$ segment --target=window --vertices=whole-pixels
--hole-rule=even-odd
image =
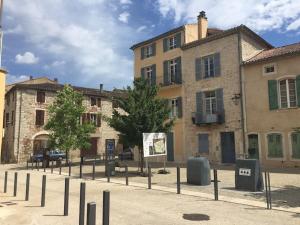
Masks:
[[[81,124],[85,124],[89,123],[93,124],[98,127],[102,126],[101,125],[101,115],[99,115],[95,113],[83,113],[82,117],[81,118]]]
[[[296,84],[295,79],[287,79],[279,81],[279,85],[280,103],[280,107],[283,108],[289,108],[296,107],[297,102],[296,95]]]
[[[198,152],[201,153],[209,153],[209,135],[207,134],[198,134]]]
[[[172,36],[174,37],[171,37],[168,39],[169,49],[173,49],[176,48],[176,36]]]
[[[202,60],[204,60],[204,78],[208,78],[213,77],[215,76],[214,61],[214,57],[213,55],[211,56],[206,57]]]
[[[264,65],[263,68],[263,74],[266,75],[275,74],[276,72],[276,68],[275,64],[267,64],[269,65]]]
[[[170,114],[170,118],[173,118],[178,117],[178,100],[177,98],[175,99],[171,99],[170,102],[170,107],[171,109]]]
[[[300,132],[294,132],[291,134],[292,148],[292,158],[296,159],[300,159]]]
[[[11,123],[12,127],[14,123],[14,113],[15,115],[14,111],[12,111],[11,116]]]
[[[91,97],[90,100],[91,106],[96,106],[97,104],[97,99],[95,97]]]
[[[153,73],[152,68],[153,67],[148,67],[146,68],[145,69],[146,75],[146,79],[150,82],[151,82]]]
[[[146,45],[144,52],[145,55],[143,56],[146,58],[148,58],[152,56],[153,54],[153,46],[151,45],[147,46]]]
[[[8,94],[6,98],[6,103],[8,107],[10,104],[10,95]]]
[[[6,121],[5,122],[7,128],[9,124],[9,113],[6,113],[5,118]]]
[[[282,135],[277,133],[267,134],[268,148],[268,157],[273,158],[282,158],[283,156],[283,150],[282,139]]]
[[[175,58],[174,60],[170,60],[169,63],[169,81],[172,83],[176,81],[177,65]]]
[[[214,91],[208,91],[210,92],[205,92],[205,110],[206,114],[216,114],[217,110],[217,105],[216,92]]]
[[[90,123],[94,124],[96,127],[97,121],[97,114],[89,114],[90,116]]]
[[[101,105],[101,98],[97,98],[97,107],[99,107],[100,109]]]
[[[36,123],[34,123],[38,126],[40,126],[44,125],[44,121],[45,111],[43,110],[36,110]]]
[[[37,91],[37,102],[40,103],[45,103],[45,92],[41,91]]]

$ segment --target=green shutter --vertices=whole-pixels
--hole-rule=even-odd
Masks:
[[[152,46],[152,56],[155,56],[156,54],[156,43],[153,43]]]
[[[176,78],[176,83],[181,84],[182,82],[182,73],[181,69],[182,71],[181,64],[181,57],[178,57],[176,60],[176,66],[177,68],[176,72],[176,76],[175,80]]]
[[[154,63],[152,66],[152,74],[151,81],[151,85],[156,85],[156,66]]]
[[[270,110],[274,110],[279,108],[278,101],[277,84],[277,80],[268,80],[268,85],[269,101],[269,106]]]
[[[220,57],[220,53],[216,53],[215,55],[214,53],[214,76],[217,77],[221,75],[221,70]]]
[[[144,57],[144,50],[145,50],[143,46],[141,49],[141,58],[143,61]]]
[[[164,61],[163,65],[164,69],[163,79],[164,77],[163,81],[164,79],[164,85],[168,85],[169,84],[168,73],[168,61]]]
[[[182,118],[182,109],[183,111],[182,106],[182,97],[178,97],[177,99],[178,107],[178,118]]]
[[[296,159],[300,159],[300,132],[296,132],[292,133],[291,137],[292,141],[292,158]]]
[[[201,58],[196,58],[195,61],[195,73],[196,81],[199,80],[201,80]]]
[[[180,48],[181,46],[181,33],[177,33],[176,36],[176,48]]]
[[[203,100],[203,92],[197,92],[196,95],[196,119],[195,117],[196,121],[196,124],[201,123],[201,122],[203,119],[203,110],[204,112],[203,105],[204,107]]]
[[[163,40],[163,50],[164,52],[168,51],[168,40],[169,39],[165,38]]]
[[[223,89],[221,88],[216,90],[217,104],[217,111],[219,115],[220,119],[220,123],[224,123],[225,121],[225,112],[224,108],[223,95]]]
[[[145,68],[141,68],[141,78],[144,79],[145,79]]]
[[[300,106],[300,76],[299,74],[296,78],[296,88],[297,92],[296,90],[297,94],[297,104],[299,108]]]
[[[282,140],[282,136],[283,135],[274,133],[275,134],[268,134],[268,157],[273,158],[281,158],[283,157]]]

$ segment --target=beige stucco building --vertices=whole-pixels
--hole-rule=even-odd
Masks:
[[[244,63],[243,70],[244,76],[246,105],[245,103],[246,119],[247,149],[261,161],[265,165],[281,167],[290,166],[300,166],[300,70],[300,44],[298,43],[261,52]]]
[[[1,156],[2,146],[2,142],[4,134],[3,123],[4,104],[5,94],[5,85],[6,75],[6,71],[2,69],[0,69],[0,154]]]
[[[3,162],[23,162],[27,160],[31,154],[39,153],[48,147],[48,131],[44,130],[44,126],[47,122],[48,118],[47,107],[54,101],[57,91],[62,90],[63,85],[57,83],[57,80],[50,80],[45,78],[37,79],[33,82],[24,82],[15,84],[6,92],[5,99],[5,127],[4,148],[1,157]],[[84,96],[84,101],[83,103],[86,108],[86,112],[82,117],[82,122],[91,122],[96,125],[96,129],[95,133],[91,134],[91,148],[82,152],[77,150],[71,152],[71,159],[81,156],[95,156],[105,152],[106,140],[114,142],[117,152],[121,147],[118,142],[118,135],[116,131],[108,126],[108,125],[103,119],[101,115],[111,116],[114,107],[112,102],[113,96],[120,95],[120,91],[105,91],[101,89],[95,89],[79,87],[72,87],[77,91],[81,92]]]

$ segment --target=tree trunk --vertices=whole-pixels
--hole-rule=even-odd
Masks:
[[[68,166],[70,162],[69,161],[69,157],[70,159],[69,154],[69,150],[66,150],[66,163]]]
[[[141,161],[140,165],[141,173],[142,175],[144,171],[144,157],[143,150],[140,146],[139,148],[140,158],[140,163]]]

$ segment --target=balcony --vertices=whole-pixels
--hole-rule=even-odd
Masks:
[[[168,82],[160,83],[160,87],[165,88],[172,87],[170,88],[176,87],[180,87],[182,83],[183,82],[180,82],[176,81],[178,82],[172,81]]]
[[[213,114],[205,114],[194,112],[192,114],[192,118],[193,124],[200,126],[201,125],[217,124],[221,124],[224,123],[224,114],[219,113]]]

